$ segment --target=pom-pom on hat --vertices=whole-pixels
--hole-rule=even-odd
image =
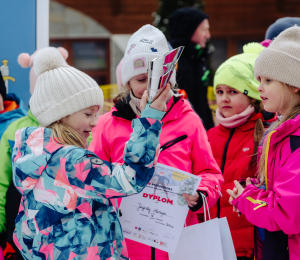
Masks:
[[[100,110],[102,108],[104,101],[102,90],[94,80],[86,74],[66,64],[64,59],[60,52],[55,48],[49,47],[38,52],[33,62],[33,68],[38,77],[34,91],[29,103],[32,112],[42,126],[48,126],[64,117],[72,114],[76,112],[94,105],[99,105]]]
[[[19,54],[18,58],[18,62],[19,64],[22,68],[26,68],[31,67],[30,74],[29,73],[30,87],[30,92],[32,96],[34,90],[37,79],[37,75],[35,73],[33,67],[32,69],[33,63],[33,61],[37,53],[43,49],[45,48],[42,48],[37,50],[31,55],[30,55],[27,53],[23,53]],[[66,60],[68,57],[68,51],[62,47],[58,47],[57,49],[61,54],[64,58]],[[65,61],[65,65],[67,65],[66,61]]]
[[[136,32],[131,36],[128,42],[126,50],[124,55],[121,73],[122,82],[123,86],[127,84],[131,78],[140,74],[147,73],[148,66],[148,62],[153,60],[155,58],[160,58],[169,51],[168,44],[166,39],[163,33],[158,29],[148,24],[142,27]],[[173,72],[170,82],[173,87],[176,83],[175,74]]]
[[[227,85],[243,93],[248,96],[257,100],[261,100],[259,92],[257,89],[260,83],[255,79],[254,74],[254,67],[255,61],[260,53],[264,48],[261,44],[257,43],[249,43],[243,47],[244,53],[234,56],[222,63],[216,72],[214,79],[214,90],[216,93],[216,87],[219,85]]]
[[[263,76],[295,87],[300,88],[300,27],[295,26],[285,30],[276,37],[269,46],[261,52],[256,61],[254,70],[255,74],[255,77],[259,80],[261,76]]]

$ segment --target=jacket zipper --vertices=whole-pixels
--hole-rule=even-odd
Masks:
[[[187,140],[187,135],[184,135],[180,136],[174,139],[169,141],[161,146],[160,148],[160,152],[165,150],[180,142],[181,141],[185,140],[186,138]]]
[[[230,131],[230,135],[225,145],[224,151],[222,159],[221,171],[222,173],[223,174],[225,166],[227,154],[228,147],[233,135],[235,131],[235,128],[232,128]],[[221,209],[220,202],[220,197],[217,202],[217,217],[220,218],[220,213]]]
[[[175,104],[176,103],[172,103],[171,107],[169,109],[165,114],[161,120],[163,120],[166,116],[171,110]]]
[[[225,165],[227,154],[228,147],[233,135],[235,131],[235,128],[232,128],[230,132],[230,135],[225,145],[223,156],[222,161],[221,170],[222,174],[223,174],[225,166]]]

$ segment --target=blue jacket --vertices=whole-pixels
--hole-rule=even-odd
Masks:
[[[55,143],[51,137],[52,129],[29,127],[16,131],[15,144],[12,155],[13,167],[13,182],[22,196],[19,213],[16,219],[16,229],[14,233],[14,241],[25,259],[32,259],[36,260],[47,259],[51,260],[58,259],[86,259],[90,260],[101,259],[128,259],[127,252],[118,213],[114,208],[110,200],[114,198],[133,195],[142,191],[152,177],[159,150],[159,137],[161,130],[162,122],[151,118],[147,118],[147,108],[143,111],[141,119],[134,119],[132,123],[133,132],[125,147],[124,164],[120,165],[103,161],[93,153],[85,149],[72,146],[66,146]]]
[[[7,128],[12,122],[18,119],[27,115],[27,111],[22,100],[19,97],[12,93],[6,95],[6,100],[13,101],[14,101],[20,106],[17,109],[0,114],[0,139]]]

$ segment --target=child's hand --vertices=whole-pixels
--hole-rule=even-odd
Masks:
[[[233,190],[227,189],[226,192],[232,197],[234,198],[232,199],[235,199],[241,195],[243,193],[244,189],[240,183],[236,180],[234,181],[235,187]]]
[[[243,193],[244,189],[242,185],[236,180],[234,181],[235,187],[234,186],[233,190],[227,189],[226,191],[230,196],[229,200],[229,204],[233,205],[232,204],[232,201],[236,198],[240,196]],[[241,214],[239,210],[234,206],[233,207],[233,211],[238,213],[238,216],[242,215]],[[246,185],[247,187],[250,183],[251,185],[251,178],[248,177],[246,180]]]
[[[233,211],[238,213],[239,218],[241,215],[240,211],[236,208],[238,207],[233,206]],[[232,202],[234,198],[231,196],[229,198],[229,204],[232,205],[233,205]],[[233,190],[232,190],[234,193],[235,194],[239,193],[238,192],[238,190],[235,186]]]
[[[185,199],[188,204],[189,207],[193,207],[196,206],[199,200],[199,194],[196,192],[194,196],[192,195],[191,195],[184,193],[182,195]]]
[[[169,85],[171,84],[167,84],[166,86],[159,96],[151,103],[150,107],[157,110],[164,112],[166,111],[166,107],[169,91],[171,86]],[[141,106],[140,104],[141,111],[143,111],[147,103],[148,97],[148,93],[146,89],[141,99]]]

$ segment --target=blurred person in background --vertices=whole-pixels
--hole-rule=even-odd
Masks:
[[[12,122],[26,115],[27,114],[26,109],[24,105],[22,100],[14,94],[12,93],[7,94],[5,84],[2,75],[1,70],[0,73],[0,139],[7,128]]]
[[[295,25],[300,26],[300,18],[296,17],[285,17],[283,18],[277,19],[273,24],[269,26],[266,32],[265,39],[266,40],[274,40],[274,38],[278,36],[281,32]]]
[[[207,67],[208,67],[207,61],[212,51],[207,46],[207,42],[210,38],[208,15],[197,9],[190,7],[186,7],[177,10],[170,16],[169,23],[170,43],[174,49],[180,46],[185,46],[185,48],[178,63],[177,77],[177,81],[179,88],[184,89],[187,94],[188,98],[197,114],[199,115],[203,122],[204,126],[207,130],[215,126],[212,117],[212,113],[208,105],[207,94],[207,89],[209,80],[210,72]]]

